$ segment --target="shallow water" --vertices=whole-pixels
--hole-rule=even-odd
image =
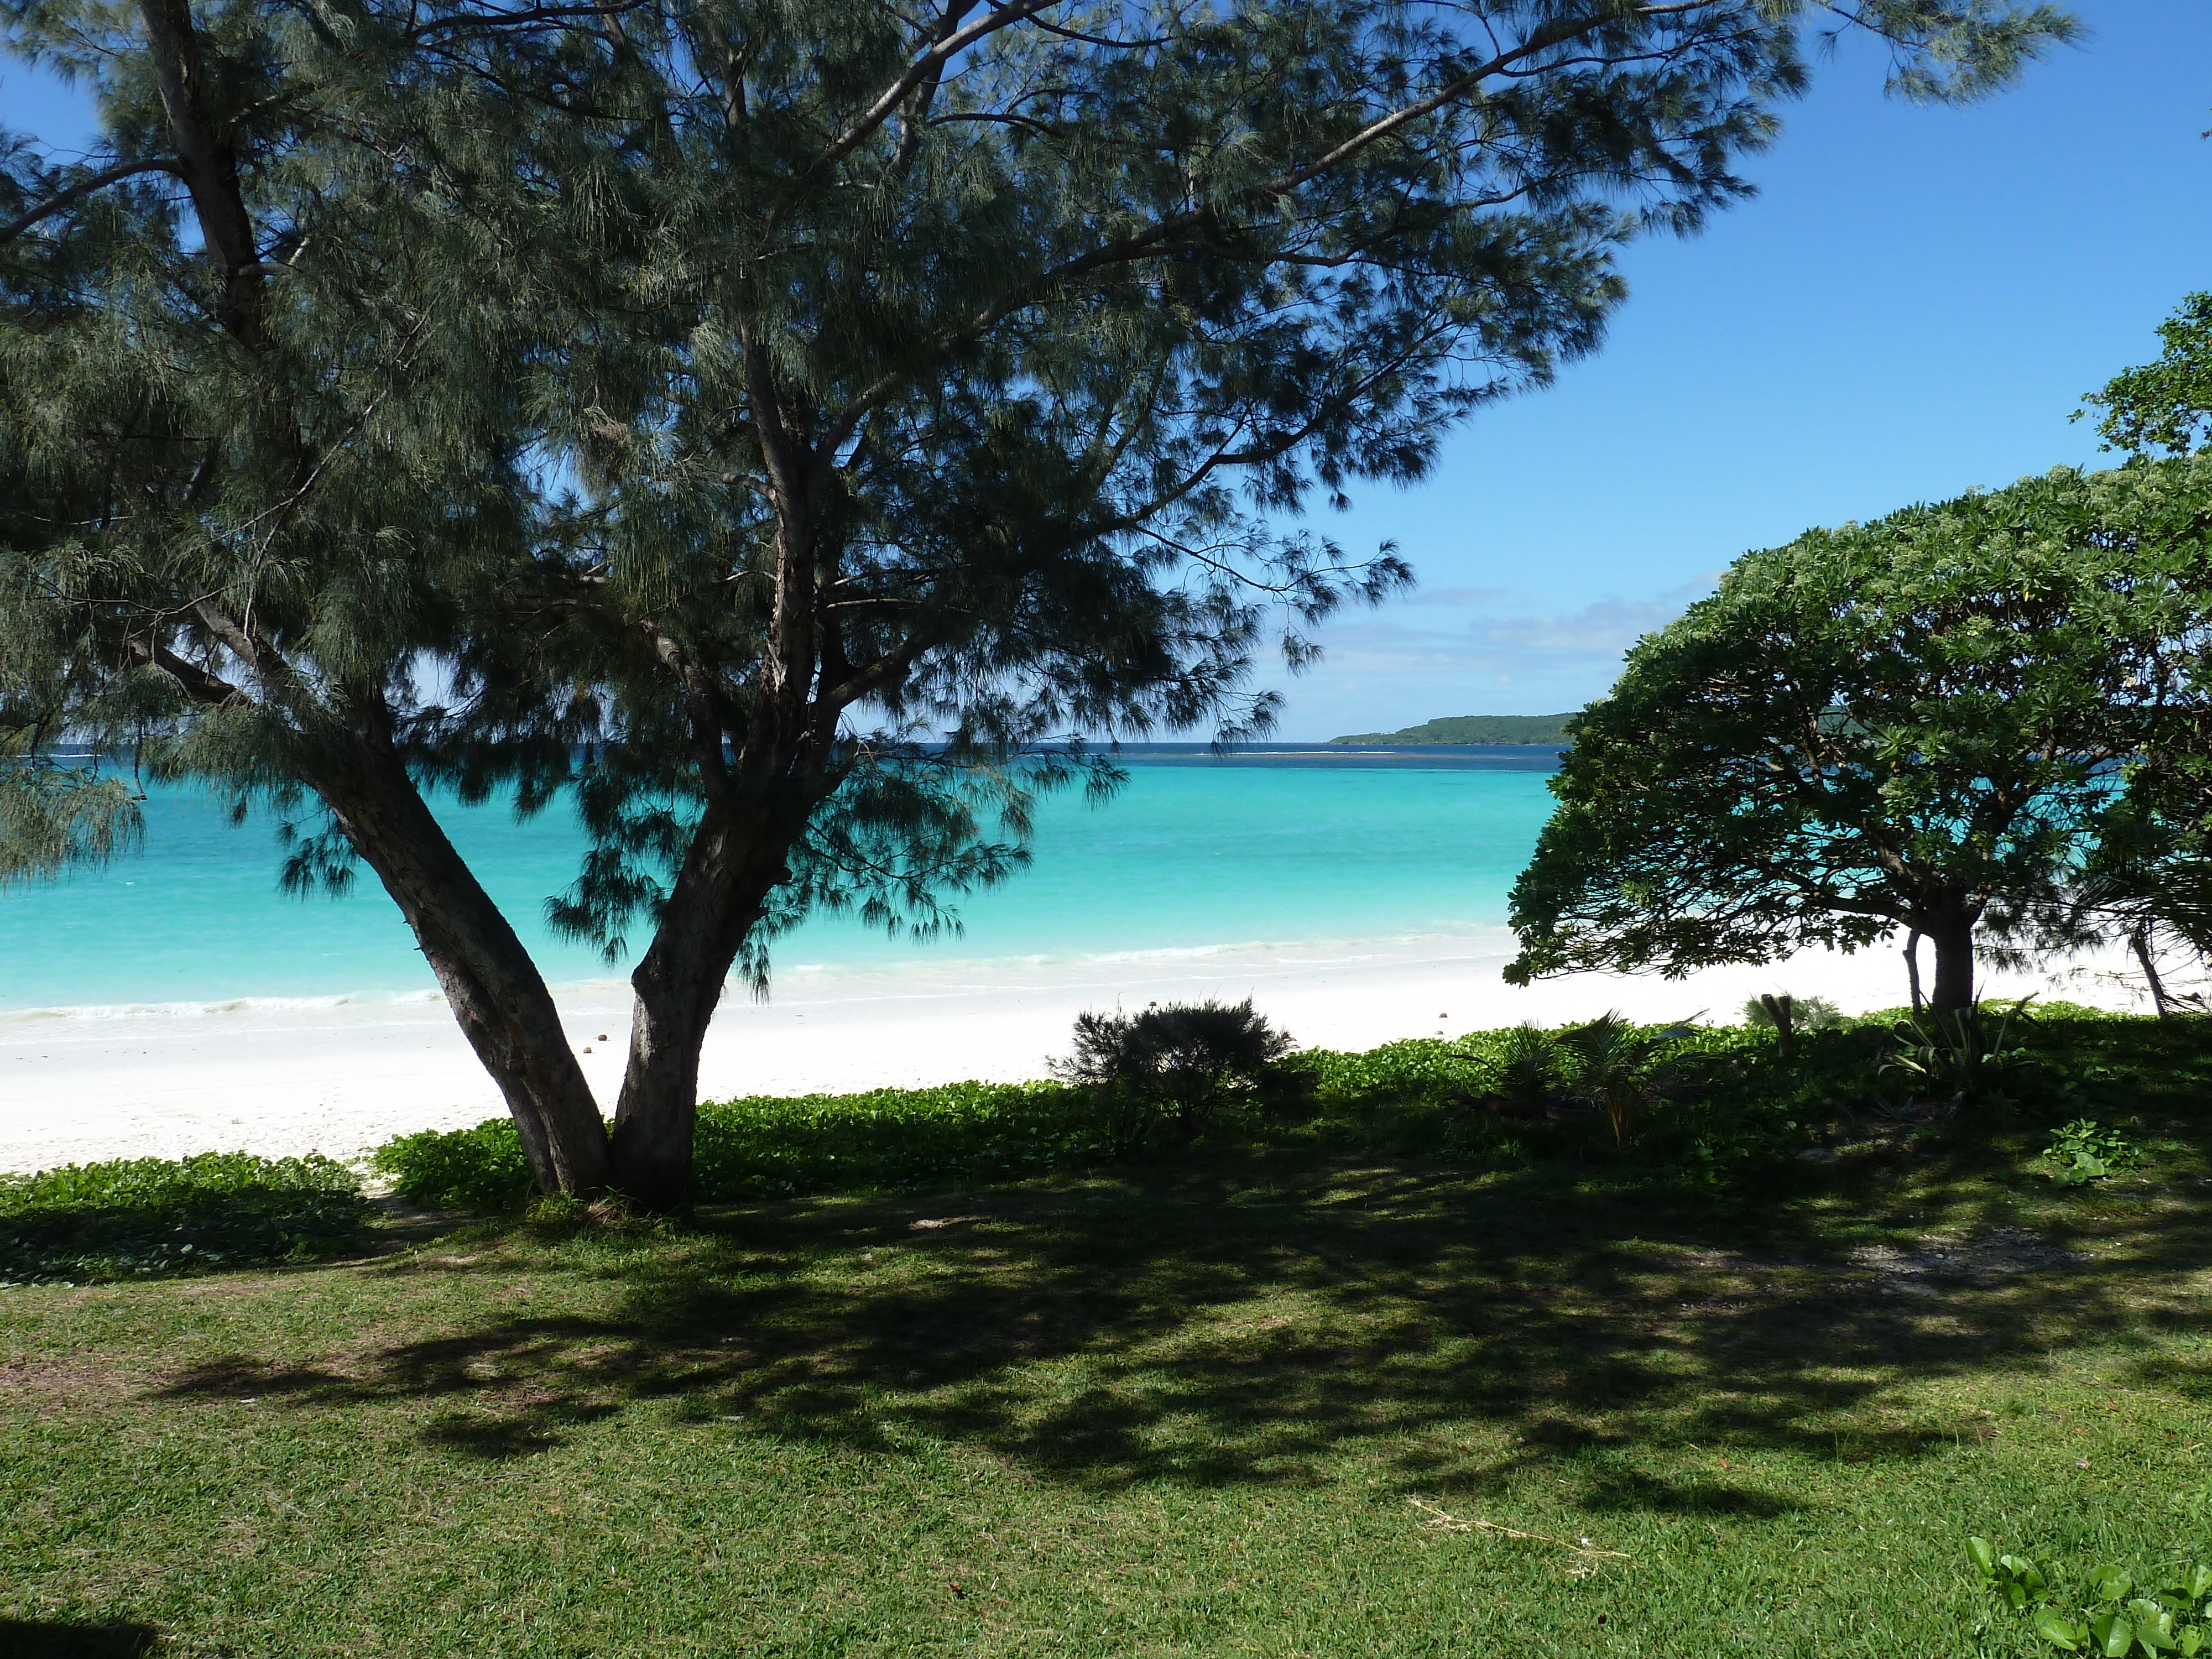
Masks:
[[[1548,811],[1552,751],[1510,749],[1364,752],[1277,744],[1223,761],[1188,745],[1133,751],[1128,787],[1100,807],[1072,795],[1048,800],[1038,814],[1032,866],[1005,885],[962,900],[963,934],[925,943],[885,938],[850,919],[819,918],[775,944],[779,973],[831,974],[914,965],[940,973],[957,965],[981,981],[1018,977],[1048,965],[1288,944],[1313,957],[1365,957],[1495,929],[1505,919],[1507,895]],[[280,852],[269,819],[234,826],[216,801],[196,789],[161,788],[149,799],[146,850],[106,870],[0,896],[0,1009],[97,1008],[398,995],[429,991],[434,983],[397,911],[363,866],[348,898],[291,899],[276,890]],[[446,805],[440,817],[556,983],[609,978],[628,970],[547,931],[542,905],[573,878],[582,837],[562,807],[520,823],[505,807]]]

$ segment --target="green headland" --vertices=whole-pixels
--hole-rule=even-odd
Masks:
[[[1537,715],[1474,715],[1438,718],[1392,732],[1370,732],[1339,736],[1329,740],[1333,745],[1381,745],[1437,744],[1565,744],[1565,726],[1571,714]]]

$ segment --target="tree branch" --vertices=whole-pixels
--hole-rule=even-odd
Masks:
[[[693,754],[701,769],[702,790],[710,803],[719,803],[727,793],[727,769],[723,752],[724,729],[719,700],[707,675],[699,669],[678,643],[648,623],[644,628],[660,660],[676,675],[684,690]]]
[[[1015,0],[972,23],[941,34],[848,130],[822,152],[820,164],[833,163],[854,149],[890,118],[907,96],[942,70],[945,64],[969,46],[1057,3],[1061,0]],[[973,0],[957,0],[945,20],[951,22],[969,9]]]
[[[820,701],[826,706],[840,711],[902,680],[932,642],[917,635],[905,639],[823,693]]]
[[[251,706],[252,700],[242,689],[168,649],[147,640],[133,639],[127,643],[127,653],[142,663],[157,667],[177,680],[194,702],[217,708]]]
[[[1224,209],[1236,202],[1284,194],[1329,173],[1415,121],[1466,97],[1486,80],[1519,62],[1564,44],[1610,20],[1594,14],[1561,20],[1458,76],[1434,94],[1382,116],[1313,161],[1238,188],[1225,198],[1152,222],[1054,266],[976,313],[967,324],[941,337],[940,345],[981,335],[1068,278],[1146,256],[1177,234],[1218,220]],[[862,392],[834,430],[840,444],[863,416],[903,383],[908,372],[902,368],[889,372]],[[1660,16],[1695,9],[1694,4],[1640,8],[1645,16]],[[912,78],[902,78],[902,88],[911,88]]]
[[[91,176],[56,194],[0,229],[0,243],[9,242],[42,221],[87,196],[123,179],[152,172],[164,172],[182,179],[182,165],[173,158],[166,157],[119,164]]]

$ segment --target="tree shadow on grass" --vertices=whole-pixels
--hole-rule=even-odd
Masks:
[[[2197,1209],[2146,1207],[2090,1259],[2059,1224],[2027,1240],[1996,1197],[1966,1228],[2010,1243],[1868,1244],[1795,1234],[1777,1251],[1775,1224],[1632,1195],[1594,1195],[1533,1177],[1518,1187],[1401,1165],[1352,1167],[1274,1155],[1109,1186],[1044,1182],[962,1195],[957,1225],[920,1212],[912,1199],[769,1205],[723,1213],[635,1248],[589,1240],[365,1270],[396,1274],[547,1273],[583,1280],[594,1311],[544,1317],[509,1311],[455,1331],[289,1369],[236,1358],[173,1379],[172,1398],[241,1395],[340,1408],[419,1407],[423,1440],[473,1457],[525,1456],[648,1401],[674,1401],[680,1420],[883,1451],[926,1438],[981,1449],[1054,1480],[1102,1489],[1158,1480],[1200,1486],[1320,1481],[1347,1451],[1378,1462],[1407,1487],[1486,1488],[1528,1465],[1582,1460],[1591,1504],[1769,1516],[1790,1505],[1774,1495],[1607,1467],[1602,1454],[1635,1443],[1712,1442],[1844,1455],[1834,1422],[1900,1379],[1951,1376],[2087,1342],[2153,1348],[2154,1330],[2185,1313],[2179,1280],[2212,1259]],[[1853,1428],[1853,1461],[1927,1455],[1927,1428]]]
[[[151,1626],[137,1624],[91,1624],[0,1620],[0,1654],[9,1659],[136,1659],[155,1653],[160,1633]]]

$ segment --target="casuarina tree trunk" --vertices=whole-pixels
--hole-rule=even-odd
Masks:
[[[676,641],[659,641],[663,659],[684,688],[705,803],[647,950],[631,976],[635,1000],[629,1056],[611,1133],[611,1182],[627,1198],[649,1210],[683,1212],[691,1206],[699,1054],[733,963],[790,870],[789,859],[812,813],[838,785],[829,761],[842,709],[866,691],[855,675],[838,693],[821,694],[822,641],[812,607],[817,564],[823,554],[808,460],[780,429],[764,434],[779,523],[770,640],[742,727],[732,726],[736,708]],[[751,345],[745,357],[757,397],[768,398],[775,379],[765,349]]]
[[[508,1102],[540,1188],[592,1196],[605,1188],[608,1166],[606,1131],[543,980],[518,938],[436,823],[391,742],[390,711],[378,694],[346,697],[343,716],[326,720],[314,711],[321,696],[251,624],[251,605],[232,617],[210,592],[191,609],[302,723],[300,780],[313,788],[404,913],[465,1036]],[[265,346],[268,265],[260,260],[257,228],[242,196],[236,125],[213,118],[209,95],[222,82],[210,76],[188,0],[139,0],[160,100],[206,252],[222,276],[216,314],[227,333],[250,354]],[[229,707],[244,695],[198,665],[147,644],[140,647],[202,702]],[[303,447],[298,459],[303,478],[319,471]]]
[[[1922,930],[1933,943],[1935,951],[1935,976],[1929,1006],[1936,1013],[1954,1012],[1968,1009],[1973,1002],[1975,963],[1972,919],[1954,915],[1929,922]]]
[[[646,1209],[679,1212],[691,1206],[699,1059],[703,1040],[738,953],[765,912],[771,892],[786,878],[786,836],[741,833],[724,814],[710,809],[694,836],[651,945],[631,975],[635,1000],[628,1061],[611,1136],[611,1184],[626,1197]]]
[[[2158,970],[2153,950],[2150,923],[2142,923],[2133,928],[2130,934],[2130,945],[2145,974],[2148,987],[2151,993],[2157,1018],[2163,1021],[2172,1018],[2172,1001]]]
[[[397,902],[434,973],[465,1037],[500,1088],[513,1114],[540,1190],[594,1197],[608,1186],[609,1150],[605,1127],[549,992],[526,949],[441,830],[398,759],[370,739],[338,746],[325,743],[306,774],[356,849]]]

